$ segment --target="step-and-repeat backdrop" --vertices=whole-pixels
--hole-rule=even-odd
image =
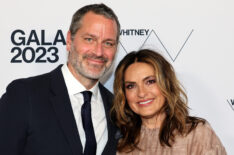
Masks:
[[[208,120],[223,143],[229,155],[234,154],[234,76],[234,1],[230,0],[164,0],[128,1],[120,0],[116,1],[72,0],[11,0],[3,2],[0,6],[0,80],[0,96],[4,93],[7,85],[13,80],[19,78],[23,78],[40,74],[50,71],[60,64],[66,63],[67,53],[65,46],[66,34],[69,27],[72,15],[76,10],[86,4],[103,2],[112,8],[118,16],[121,23],[121,36],[115,63],[112,67],[112,69],[102,80],[106,87],[112,91],[113,78],[112,74],[116,66],[122,57],[127,53],[140,48],[149,48],[158,50],[169,60],[174,67],[178,77],[185,88],[188,95],[190,111],[191,115],[202,117]]]

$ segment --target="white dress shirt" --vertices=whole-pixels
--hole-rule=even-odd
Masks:
[[[94,129],[97,145],[96,155],[101,155],[104,149],[108,139],[108,135],[106,117],[103,103],[102,99],[98,85],[99,81],[94,87],[88,90],[92,92],[91,105],[91,113],[92,121]],[[79,134],[81,142],[83,147],[83,151],[84,151],[86,139],[85,134],[83,127],[81,115],[81,108],[84,102],[83,96],[81,92],[86,90],[86,89],[72,74],[68,68],[66,64],[61,67],[62,72],[68,92],[71,103],[72,108]]]

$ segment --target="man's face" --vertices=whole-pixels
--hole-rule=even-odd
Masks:
[[[92,12],[88,12],[83,18],[81,22],[81,26],[72,39],[70,32],[68,32],[67,39],[67,50],[69,51],[68,66],[71,71],[76,77],[85,79],[98,80],[110,67],[115,56],[117,48],[117,25],[115,21],[104,17],[104,16],[96,14]]]

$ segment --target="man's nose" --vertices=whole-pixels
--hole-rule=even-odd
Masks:
[[[102,56],[103,54],[103,48],[102,43],[97,43],[95,48],[95,52],[96,56]]]

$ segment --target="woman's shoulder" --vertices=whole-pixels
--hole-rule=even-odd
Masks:
[[[188,135],[189,137],[189,135],[192,136],[192,137],[202,141],[205,139],[203,138],[209,138],[216,137],[215,131],[214,131],[209,122],[205,120],[204,122],[199,122],[197,125]]]
[[[214,132],[214,131],[210,124],[206,119],[204,122],[199,122],[194,130],[197,132],[206,132],[204,133]]]
[[[196,128],[190,132],[187,136],[191,141],[190,141],[193,148],[197,146],[199,148],[204,148],[201,150],[207,152],[213,151],[214,153],[217,152],[222,152],[217,154],[226,154],[225,148],[224,147],[219,138],[212,127],[208,121],[206,121],[203,123],[201,122],[197,124]]]

